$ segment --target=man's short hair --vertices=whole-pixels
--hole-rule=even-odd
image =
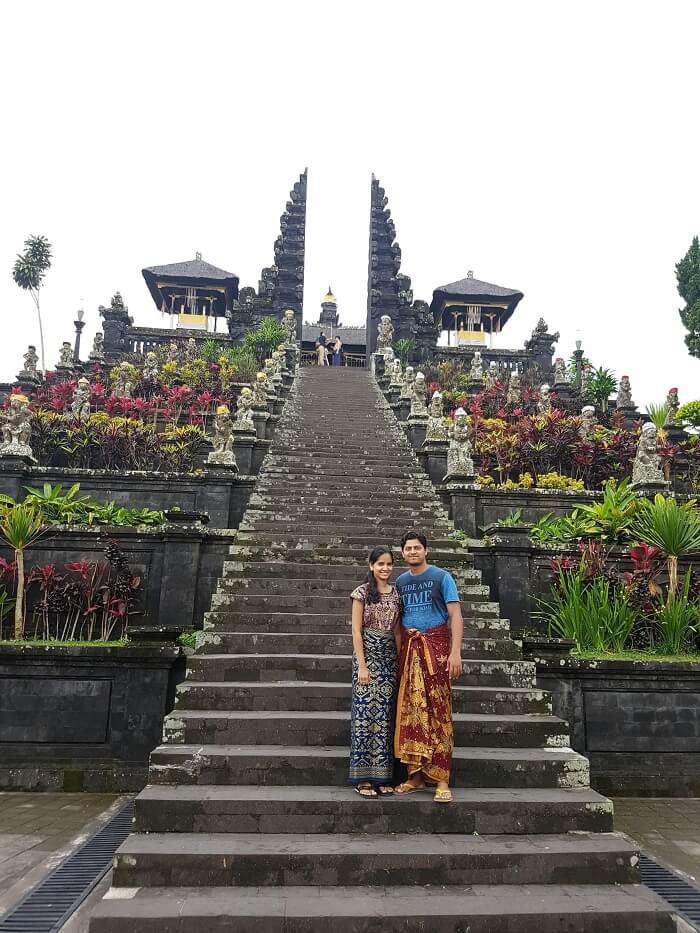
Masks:
[[[417,529],[411,529],[404,534],[401,540],[401,548],[402,552],[408,540],[417,539],[423,547],[427,549],[428,544],[426,535],[421,531]]]

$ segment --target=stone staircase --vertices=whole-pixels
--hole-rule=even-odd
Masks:
[[[368,373],[345,369],[301,370],[221,579],[173,713],[165,720],[164,743],[151,754],[150,783],[136,801],[135,830],[116,855],[112,889],[94,914],[90,933],[184,933],[190,931],[259,931],[266,933],[361,933],[396,931],[487,933],[584,931],[588,933],[663,933],[677,929],[666,904],[638,883],[636,845],[612,830],[612,805],[589,788],[588,761],[568,748],[568,724],[551,715],[550,697],[535,686],[535,673],[488,594],[404,436]],[[347,786],[351,653],[349,592],[363,578],[367,551],[377,543],[393,543],[409,526],[422,526],[429,538],[431,561],[452,571],[459,584],[465,621],[463,675],[454,686],[455,747],[452,805],[436,805],[428,793],[399,798],[363,800]]]

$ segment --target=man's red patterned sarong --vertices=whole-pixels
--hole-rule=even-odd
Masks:
[[[452,719],[451,686],[447,666],[450,649],[450,633],[446,623],[424,632],[413,629],[403,629],[399,667],[400,681],[397,703],[397,714],[394,744],[396,757],[408,766],[409,776],[421,770],[429,782],[449,781],[454,741]]]

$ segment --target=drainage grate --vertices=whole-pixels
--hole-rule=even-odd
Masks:
[[[687,882],[679,875],[663,867],[646,855],[640,854],[640,869],[641,879],[644,884],[667,901],[690,923],[700,929],[700,890]]]
[[[60,929],[111,867],[113,855],[132,830],[133,801],[130,801],[94,835],[66,859],[33,889],[0,920],[0,933],[51,933]]]

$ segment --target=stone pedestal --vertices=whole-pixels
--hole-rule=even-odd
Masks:
[[[410,413],[410,407],[411,405],[410,400],[399,398],[391,407],[399,421],[406,421]]]
[[[636,407],[632,407],[630,408],[617,408],[616,410],[618,414],[622,416],[624,429],[631,430],[640,419],[639,413]]]
[[[398,400],[400,391],[397,387],[389,385],[384,391],[385,398],[386,398],[389,404],[393,406]]]
[[[207,468],[213,468],[217,470],[226,471],[233,473],[238,473],[239,469],[235,459],[235,454],[229,450],[230,460],[225,453],[210,453],[207,459],[206,464]]]
[[[257,439],[257,434],[246,431],[234,430],[234,439],[233,444],[235,457],[241,474],[250,475],[254,472],[252,467],[254,447]]]
[[[371,371],[377,380],[385,376],[385,356],[379,351],[372,354],[370,358],[370,365]]]
[[[17,377],[16,381],[14,385],[20,388],[23,394],[31,397],[38,388],[41,383],[40,380],[32,378],[31,376],[26,376],[20,372]]]
[[[464,531],[468,537],[476,538],[482,536],[476,522],[477,502],[480,487],[466,479],[462,479],[455,477],[444,477],[443,493],[448,505],[450,516],[457,529]]]
[[[553,394],[556,396],[553,401],[553,407],[561,411],[568,413],[577,413],[579,410],[579,399],[573,387],[568,383],[558,383],[553,386]]]
[[[652,499],[658,494],[666,496],[672,495],[671,490],[671,484],[665,480],[660,482],[650,482],[635,484],[633,483],[631,489],[640,497]]]
[[[289,376],[292,381],[297,367],[298,355],[298,350],[296,346],[287,346],[284,348],[285,356],[285,369],[289,375]]]
[[[269,416],[266,425],[266,435],[265,439],[268,441],[272,440],[274,436],[277,424],[278,424],[280,419],[280,415],[275,413]]]
[[[437,485],[442,482],[447,470],[447,454],[449,445],[449,441],[429,441],[425,440],[418,452],[419,459],[423,467],[433,483]]]
[[[532,542],[529,536],[531,525],[524,524],[520,526],[510,526],[490,525],[483,529],[487,544],[492,547],[494,556],[493,569],[494,580],[502,617],[511,620],[512,631],[521,631],[529,625],[530,564],[530,554],[532,547]]]
[[[427,416],[409,416],[406,423],[407,430],[410,442],[414,451],[418,452],[422,446],[427,432]]]
[[[267,439],[267,423],[270,417],[270,415],[268,411],[264,409],[253,409],[252,414],[257,436],[261,440]]]

